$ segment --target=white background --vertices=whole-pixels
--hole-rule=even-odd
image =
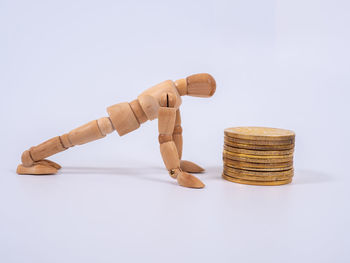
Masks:
[[[349,147],[349,101],[350,67],[349,1],[122,1],[30,1],[0,0],[0,8],[1,168],[0,173],[0,262],[297,262],[349,262]],[[200,72],[208,72],[217,79],[217,93],[209,99],[187,97],[183,99],[184,158],[195,162],[207,168],[207,173],[198,176],[206,185],[206,189],[196,190],[183,188],[167,175],[161,160],[157,138],[157,121],[147,123],[133,133],[120,138],[115,132],[101,140],[68,150],[50,158],[64,166],[58,175],[50,176],[18,176],[15,171],[24,150],[45,140],[64,133],[91,120],[106,116],[106,107],[119,102],[130,101],[146,88],[167,79],[176,79]],[[278,187],[263,187],[234,184],[221,179],[222,164],[223,130],[229,126],[267,126],[291,129],[296,131],[295,178],[292,184]]]

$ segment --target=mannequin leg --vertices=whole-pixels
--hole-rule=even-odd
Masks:
[[[61,166],[51,161],[44,159],[46,158],[76,145],[80,145],[105,137],[107,133],[111,133],[114,129],[113,125],[108,117],[104,117],[90,122],[71,131],[61,136],[57,136],[27,150],[22,155],[22,164],[18,165],[17,170],[17,174],[55,174]]]

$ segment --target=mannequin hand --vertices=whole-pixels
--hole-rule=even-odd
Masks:
[[[190,188],[202,188],[206,186],[199,180],[199,179],[192,175],[177,168],[178,169],[171,170],[170,172],[170,176],[177,179],[179,185]]]
[[[181,160],[180,162],[180,166],[183,171],[193,173],[200,173],[204,171],[204,169],[198,165],[192,162],[184,160]]]

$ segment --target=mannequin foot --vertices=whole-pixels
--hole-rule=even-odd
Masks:
[[[18,165],[17,170],[17,174],[26,174],[39,175],[43,175],[56,174],[57,172],[61,167],[60,165],[54,162],[49,160],[44,159],[37,162],[36,162],[31,166],[27,167],[22,165],[23,164]]]

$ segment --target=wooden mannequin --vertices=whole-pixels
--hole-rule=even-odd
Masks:
[[[127,102],[116,104],[107,108],[109,117],[104,117],[90,122],[67,133],[48,140],[23,152],[21,159],[23,163],[17,166],[17,174],[55,174],[61,166],[45,158],[74,146],[84,144],[104,137],[108,134],[115,130],[122,136],[137,129],[144,122],[158,118],[158,123],[160,150],[165,165],[171,177],[175,178],[181,186],[196,188],[202,188],[205,186],[198,178],[186,172],[197,173],[204,171],[204,169],[192,162],[181,160],[182,154],[182,132],[180,112],[179,108],[181,104],[181,96],[187,95],[198,97],[210,97],[215,93],[216,85],[214,78],[210,75],[205,73],[192,75],[184,79],[180,79],[174,82],[169,80],[163,82],[148,89],[139,95],[137,99],[129,103]]]

